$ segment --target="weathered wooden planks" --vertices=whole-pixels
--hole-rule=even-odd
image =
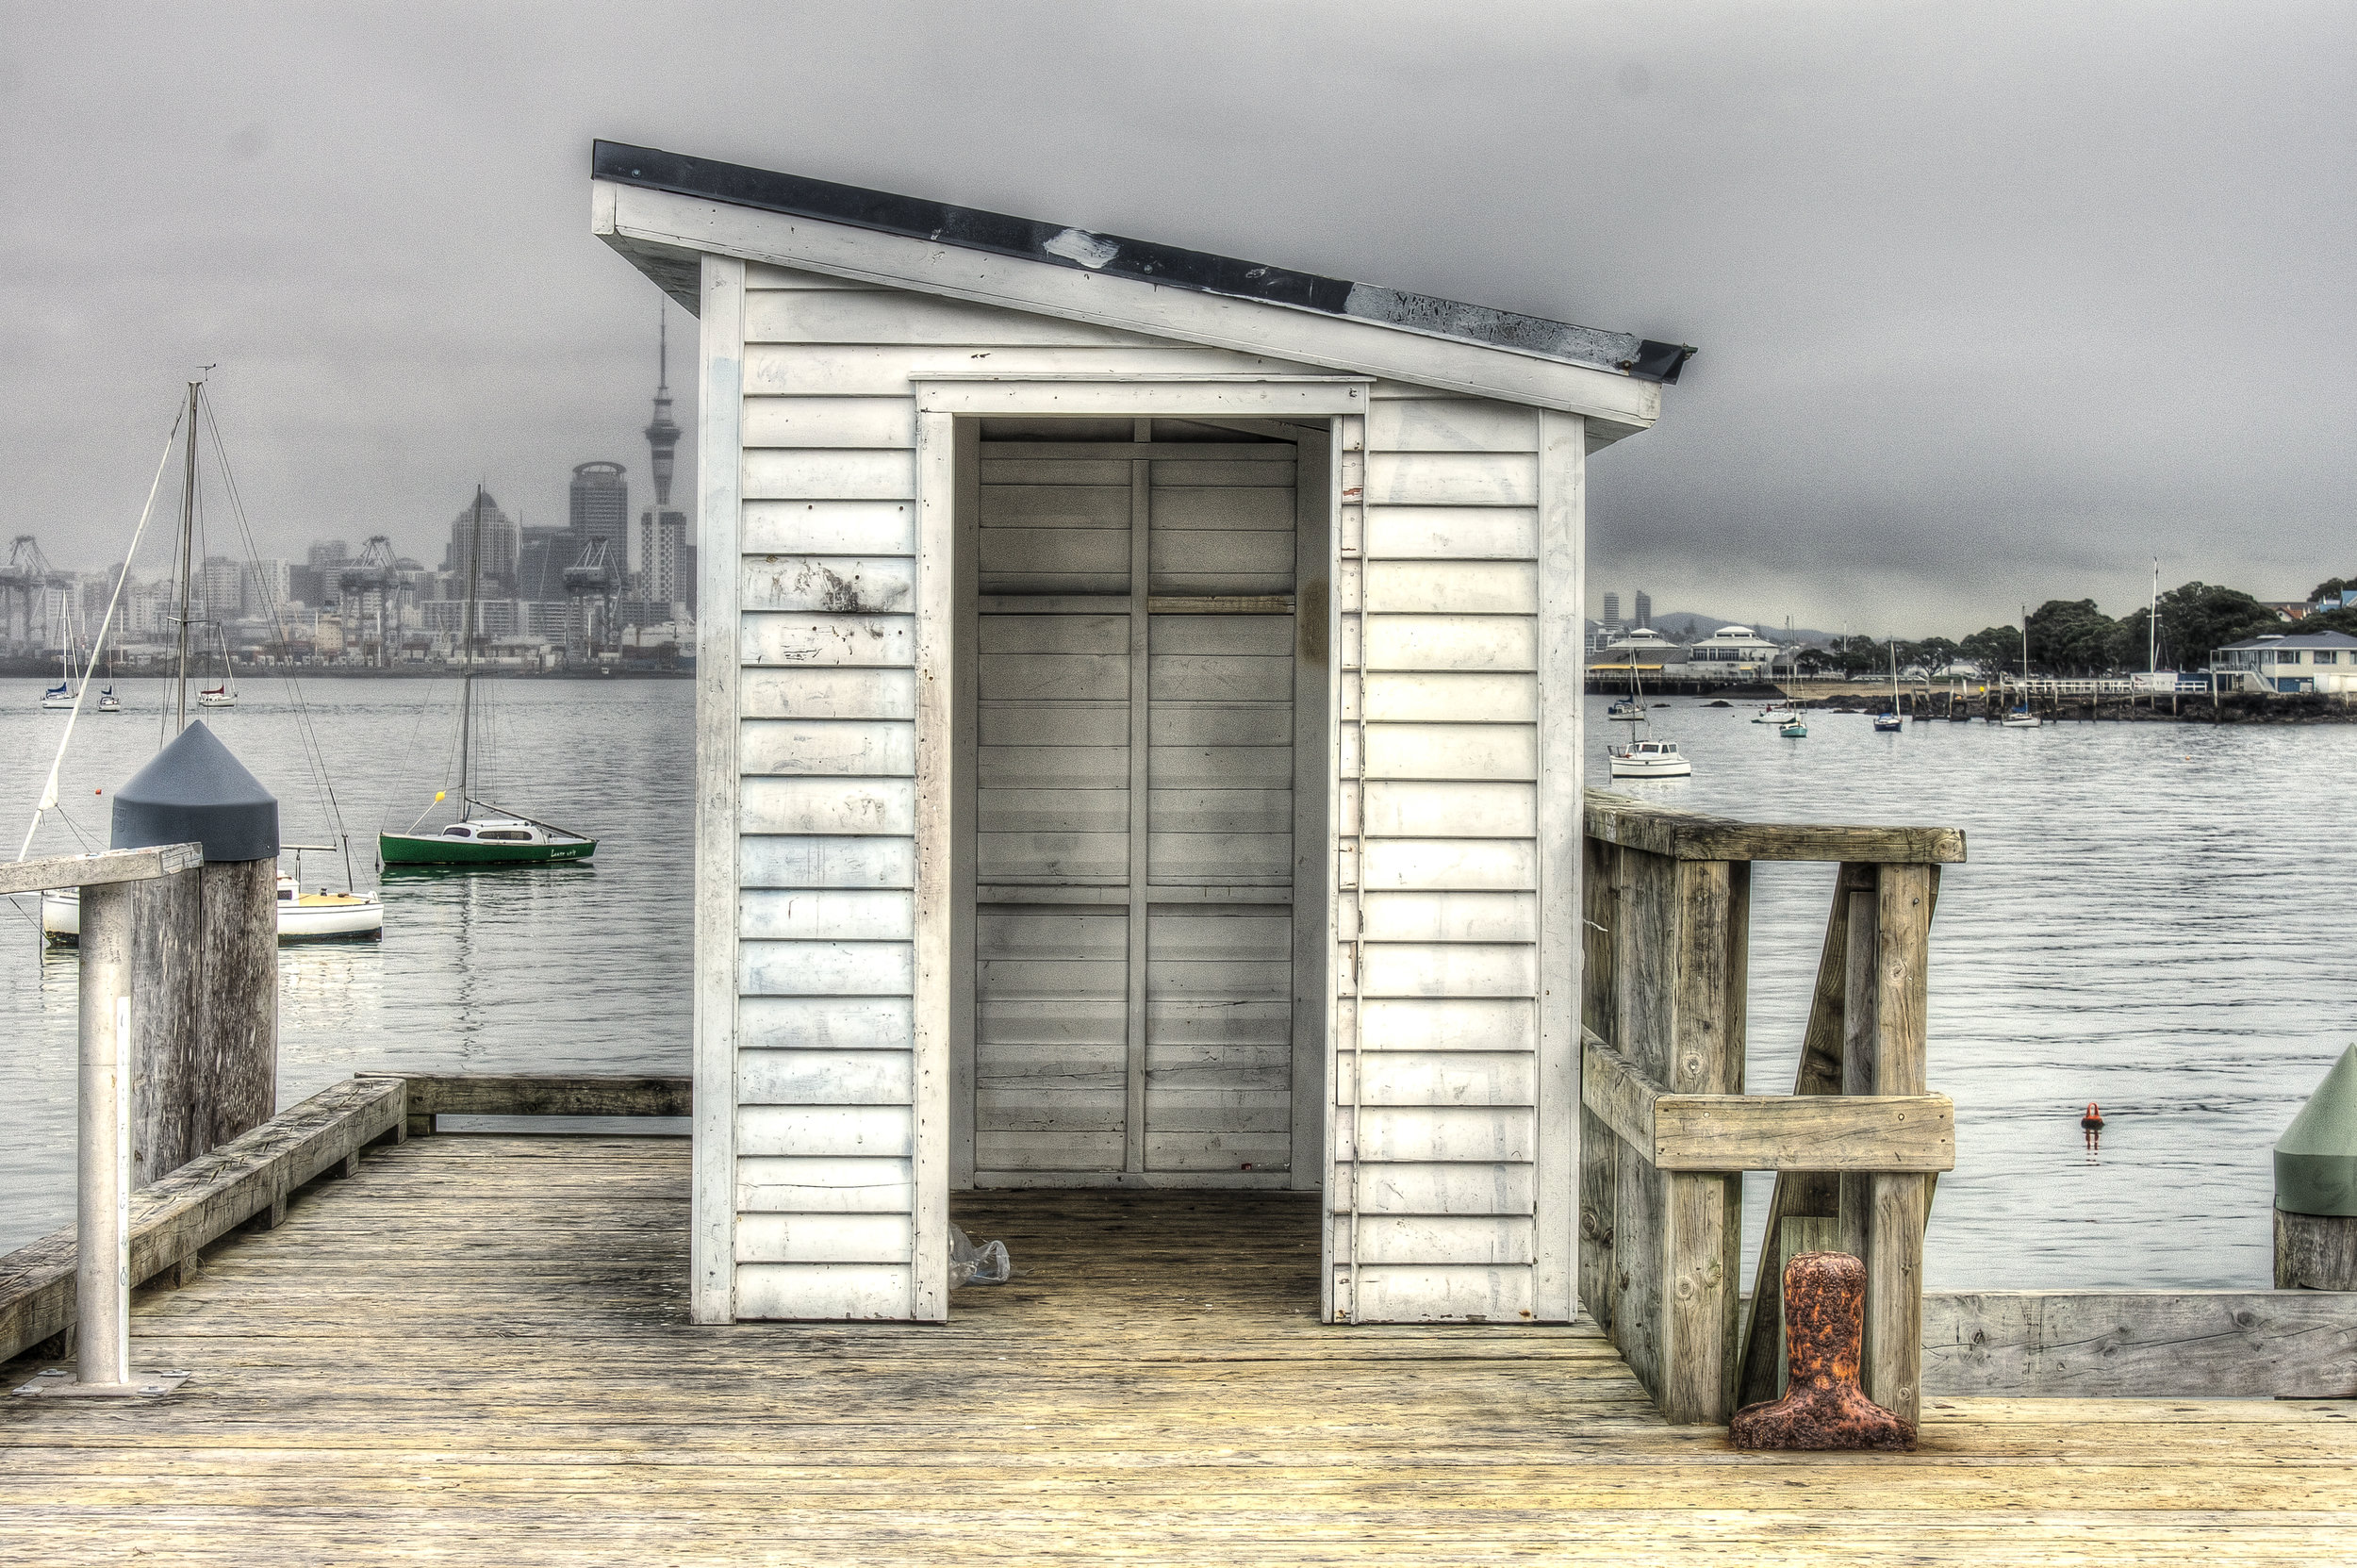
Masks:
[[[1967,856],[1963,831],[1942,828],[1876,827],[1801,823],[1753,823],[1666,807],[1591,788],[1586,797],[1586,832],[1592,837],[1680,860],[1713,861],[1804,861],[1944,864],[1963,862]]]
[[[333,1167],[340,1168],[366,1145],[404,1131],[405,1081],[396,1078],[358,1078],[340,1082],[135,1192],[131,1200],[130,1279],[140,1282],[188,1258],[240,1223],[283,1204],[288,1192]],[[74,1318],[75,1236],[71,1227],[0,1259],[0,1361],[68,1327]]]
[[[1921,1302],[1925,1392],[1934,1395],[1990,1395],[2032,1398],[2357,1398],[2357,1292],[2278,1291],[1930,1293]]]
[[[299,1198],[282,1229],[216,1248],[187,1288],[141,1296],[134,1318],[141,1362],[192,1368],[184,1393],[130,1413],[0,1405],[0,1558],[31,1562],[295,1563],[425,1559],[570,1568],[618,1560],[939,1562],[984,1555],[1023,1561],[1437,1564],[1879,1561],[2277,1564],[2346,1559],[2357,1426],[2337,1402],[1930,1398],[1916,1456],[1736,1455],[1713,1428],[1667,1425],[1592,1327],[1340,1329],[1316,1319],[1316,1203],[1278,1194],[1049,1193],[962,1196],[954,1215],[973,1235],[1006,1238],[1021,1273],[1010,1287],[956,1292],[948,1324],[750,1324],[714,1332],[685,1323],[687,1151],[675,1140],[434,1138],[370,1158],[357,1178]],[[848,1294],[871,1265],[843,1263],[832,1278]]]
[[[1583,1101],[1613,1133],[1639,1149],[1656,1169],[1723,1172],[1747,1170],[1936,1172],[1954,1168],[1953,1103],[1942,1095],[1849,1097],[1677,1095],[1663,1090],[1625,1058],[1591,1035],[1584,1043]]]
[[[691,1081],[685,1078],[635,1075],[484,1074],[406,1075],[408,1116],[419,1119],[441,1114],[592,1116],[686,1116],[692,1114]]]
[[[0,897],[50,889],[152,880],[174,875],[202,864],[202,846],[189,844],[110,850],[89,856],[58,856],[0,864]]]

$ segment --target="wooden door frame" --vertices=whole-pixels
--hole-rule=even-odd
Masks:
[[[1146,378],[974,376],[915,379],[917,511],[915,1008],[915,1222],[912,1227],[914,1318],[937,1321],[947,1317],[948,1194],[971,1184],[974,1174],[974,743],[961,717],[975,679],[975,641],[979,616],[974,550],[980,483],[980,420],[983,417],[1178,419],[1228,422],[1272,420],[1323,430],[1326,462],[1296,465],[1296,513],[1314,504],[1323,515],[1316,545],[1326,563],[1316,579],[1297,575],[1297,593],[1324,582],[1325,651],[1337,647],[1333,584],[1339,539],[1340,487],[1331,482],[1335,427],[1343,417],[1365,413],[1373,383],[1360,377],[1273,376]],[[1332,1035],[1331,999],[1333,816],[1325,809],[1319,845],[1304,848],[1298,747],[1314,738],[1325,773],[1320,801],[1331,796],[1339,722],[1331,656],[1316,676],[1327,686],[1319,737],[1305,734],[1303,650],[1296,648],[1295,1057],[1294,1186],[1322,1188],[1332,1116],[1325,1112]],[[1324,903],[1323,937],[1313,942],[1302,933],[1305,885]],[[1312,858],[1321,874],[1305,884],[1302,866]],[[1308,1126],[1304,1101],[1320,1107],[1315,1130]],[[1299,1066],[1308,1051],[1315,1068],[1305,1084]]]

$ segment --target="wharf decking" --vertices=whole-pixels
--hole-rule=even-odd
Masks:
[[[279,1230],[224,1238],[191,1282],[138,1294],[133,1364],[192,1370],[186,1390],[154,1405],[0,1399],[0,1561],[30,1563],[928,1563],[1114,1560],[1161,1563],[1849,1562],[2345,1563],[2357,1557],[2357,1412],[2349,1402],[1930,1400],[1921,1452],[1911,1456],[1740,1455],[1719,1428],[1665,1425],[1613,1349],[1591,1328],[1343,1329],[1317,1324],[1315,1201],[1276,1195],[1045,1192],[961,1197],[956,1216],[974,1235],[1007,1239],[1020,1272],[1013,1285],[959,1292],[950,1325],[754,1325],[707,1329],[686,1323],[687,1147],[682,1139],[435,1136],[371,1151],[355,1176],[298,1194]],[[7,1368],[11,1388],[45,1363],[25,1358]]]

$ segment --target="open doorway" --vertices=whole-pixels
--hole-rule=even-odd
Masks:
[[[1323,1189],[1328,1114],[1332,685],[1327,649],[1330,550],[1328,439],[1324,422],[1007,418],[959,421],[957,811],[950,1172],[955,1188],[1080,1187]]]

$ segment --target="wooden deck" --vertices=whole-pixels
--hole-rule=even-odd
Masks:
[[[874,1564],[1109,1560],[1169,1563],[1896,1562],[2327,1563],[2357,1558],[2357,1410],[2349,1403],[1931,1400],[1918,1456],[1764,1456],[1732,1453],[1719,1429],[1665,1426],[1612,1349],[1591,1329],[1339,1329],[1315,1323],[1315,1213],[1287,1195],[1025,1193],[960,1200],[960,1223],[1009,1242],[1020,1274],[1010,1287],[960,1291],[949,1327],[685,1324],[687,1147],[678,1140],[437,1136],[371,1152],[355,1177],[299,1193],[281,1229],[216,1243],[193,1283],[139,1294],[134,1364],[192,1369],[186,1391],[153,1405],[0,1400],[0,1560],[21,1562]],[[11,1387],[43,1363],[22,1359],[8,1369]]]

